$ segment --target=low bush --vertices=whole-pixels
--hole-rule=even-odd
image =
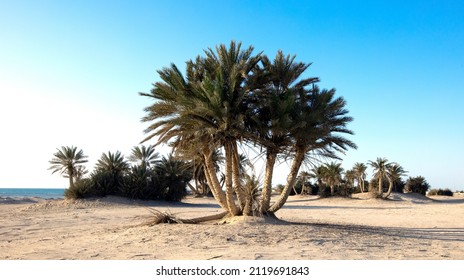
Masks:
[[[453,192],[449,189],[431,189],[427,194],[430,196],[440,195],[445,196],[453,196]]]
[[[426,195],[427,191],[429,190],[430,186],[427,182],[424,177],[420,176],[416,177],[410,177],[406,182],[405,188],[405,192],[411,192]]]
[[[64,194],[65,198],[70,199],[81,199],[91,197],[93,196],[92,186],[92,182],[91,179],[85,178],[75,182],[74,186],[67,189],[66,189]]]
[[[352,194],[355,193],[356,189],[353,187],[346,185],[342,184],[344,185],[337,186],[335,189],[335,196],[347,197],[351,197]]]
[[[319,186],[319,190],[318,195],[322,198],[326,198],[331,196],[331,192],[330,187],[324,185],[320,187]]]

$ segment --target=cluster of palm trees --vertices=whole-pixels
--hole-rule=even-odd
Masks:
[[[141,120],[149,124],[145,131],[147,136],[142,142],[155,140],[156,145],[164,143],[172,147],[172,155],[159,160],[153,146],[135,147],[127,162],[120,152],[103,154],[89,178],[82,178],[87,173],[83,167],[87,157],[75,147],[61,147],[50,162],[53,172],[59,172],[69,179],[70,189],[76,189],[75,184],[88,185],[106,194],[118,191],[132,198],[157,198],[150,190],[163,184],[164,191],[174,186],[184,190],[187,184],[194,193],[202,195],[210,192],[229,216],[244,215],[274,215],[285,203],[298,180],[303,181],[302,193],[308,178],[314,178],[318,187],[328,186],[331,195],[335,195],[342,185],[354,190],[356,181],[359,192],[376,191],[377,197],[388,197],[406,172],[402,167],[383,158],[367,162],[374,170],[373,180],[366,182],[367,164],[358,163],[344,173],[340,163],[333,162],[316,167],[310,172],[299,173],[300,168],[330,159],[340,160],[339,154],[357,146],[345,137],[354,133],[346,127],[353,120],[348,115],[344,98],[335,96],[335,89],[320,89],[317,85],[319,78],[302,76],[311,64],[295,62],[295,56],[285,55],[280,50],[272,60],[262,53],[253,54],[253,47],[242,49],[241,43],[232,41],[229,46],[220,45],[187,62],[184,74],[173,64],[158,71],[160,78],[149,93],[139,93],[154,102],[145,108],[146,116]],[[291,167],[280,195],[271,201],[273,172],[276,164],[280,160],[291,161]],[[251,149],[258,152],[264,161],[265,170],[262,180],[254,174],[248,174],[243,162],[249,160],[239,153],[245,149]],[[188,183],[193,177],[196,183],[193,187]],[[411,189],[415,186],[411,180]]]
[[[328,163],[312,168],[310,172],[301,172],[299,177],[301,189],[300,194],[304,192],[305,185],[310,185],[308,179],[314,179],[316,188],[318,186],[319,194],[323,194],[324,187],[330,188],[330,195],[332,196],[336,194],[349,195],[354,192],[358,192],[362,193],[368,191],[372,193],[377,197],[388,198],[398,185],[403,185],[402,177],[407,173],[402,166],[394,162],[390,162],[385,158],[378,158],[374,161],[369,161],[367,165],[363,163],[355,163],[351,169],[344,171],[340,163],[334,162]],[[373,170],[373,177],[369,184],[366,180],[368,164]],[[366,189],[366,182],[369,186],[369,189]],[[357,186],[354,185],[357,181]]]
[[[192,178],[191,166],[185,161],[169,156],[160,158],[153,146],[142,146],[133,147],[130,156],[126,159],[119,151],[103,153],[97,162],[93,171],[89,176],[84,176],[88,173],[84,165],[87,161],[87,156],[80,150],[73,146],[71,147],[64,146],[58,149],[50,163],[53,173],[60,172],[64,177],[69,178],[69,187],[64,195],[70,198],[82,198],[94,196],[119,195],[131,198],[150,199],[161,199],[177,201],[186,195],[186,186]]]
[[[160,81],[155,83],[150,93],[140,94],[153,100],[153,104],[145,109],[146,115],[142,120],[150,125],[145,131],[148,135],[143,141],[156,139],[156,143],[167,143],[172,146],[174,154],[195,154],[204,167],[204,179],[218,203],[230,216],[241,215],[272,215],[284,205],[295,183],[301,166],[305,164],[327,158],[338,159],[339,153],[357,146],[343,135],[353,134],[346,126],[353,120],[347,115],[346,102],[342,97],[335,97],[335,89],[320,89],[317,85],[319,79],[314,77],[301,77],[311,64],[295,62],[295,56],[285,55],[280,50],[272,61],[264,53],[253,54],[253,47],[242,49],[241,43],[232,41],[229,46],[220,45],[213,49],[208,49],[194,60],[187,61],[185,75],[174,64],[159,71]],[[265,172],[259,195],[249,189],[253,184],[244,184],[242,178],[247,177],[240,168],[239,151],[245,146],[260,151],[265,161]],[[279,158],[292,161],[291,168],[281,195],[271,203],[272,181],[274,167]],[[220,150],[224,155],[224,186],[220,183],[213,155]],[[257,204],[258,210],[253,212]]]

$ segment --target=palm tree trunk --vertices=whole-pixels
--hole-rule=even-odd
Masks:
[[[382,184],[383,184],[382,180],[382,176],[379,176],[379,185],[378,189],[379,195],[382,195],[383,191],[383,187]]]
[[[252,192],[251,190],[247,190],[247,194],[245,196],[245,204],[243,208],[242,212],[244,216],[250,216],[250,215],[252,211],[252,202],[253,204]]]
[[[330,186],[331,194],[331,196],[334,196],[334,186],[332,183]]]
[[[225,194],[221,187],[218,179],[216,173],[213,161],[212,160],[212,152],[205,152],[204,156],[205,160],[205,173],[207,181],[213,195],[220,205],[221,207],[227,211],[229,210],[227,205],[226,198]]]
[[[274,168],[277,156],[277,154],[273,152],[269,151],[268,150],[266,157],[265,175],[263,184],[262,197],[260,208],[260,213],[264,213],[268,210],[272,193],[272,180]]]
[[[242,184],[240,170],[240,163],[238,151],[237,147],[237,143],[235,141],[231,143],[232,155],[232,170],[233,182],[234,190],[237,196],[238,202],[238,204],[241,210],[243,210],[248,199],[245,198],[245,193]]]
[[[305,188],[306,176],[302,176],[302,186],[301,188],[300,195],[303,195]]]
[[[196,189],[198,188],[193,187],[193,185],[189,182],[187,182],[187,185],[195,196],[198,196],[199,194],[198,190]]]
[[[72,174],[70,175],[69,176],[69,187],[70,189],[74,188],[74,183]]]
[[[232,177],[233,163],[233,154],[230,145],[224,145],[225,155],[226,159],[225,160],[225,185],[226,189],[225,191],[226,195],[226,199],[229,211],[231,215],[231,216],[235,216],[239,214],[239,208],[238,210],[236,203],[235,205],[234,193]]]
[[[297,151],[294,159],[292,164],[290,172],[287,178],[287,183],[277,201],[269,208],[268,212],[269,212],[273,213],[277,211],[284,205],[287,200],[289,195],[292,188],[295,183],[299,170],[304,159],[304,155],[305,155],[304,151]]]
[[[389,187],[387,192],[385,196],[384,197],[384,198],[388,198],[390,195],[393,189],[393,182],[390,178],[389,181]]]

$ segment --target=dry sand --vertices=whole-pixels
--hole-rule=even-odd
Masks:
[[[103,259],[123,260],[142,259],[224,259],[229,260],[282,259],[315,260],[342,259],[353,260],[427,259],[438,260],[464,260],[464,196],[427,198],[411,194],[396,195],[390,201],[370,199],[359,196],[351,199],[341,198],[318,199],[311,196],[299,196],[291,197],[284,208],[277,212],[277,217],[290,223],[266,223],[261,218],[226,224],[163,224],[152,226],[142,225],[152,217],[149,208],[166,211],[181,217],[191,218],[222,212],[213,199],[188,197],[179,203],[129,201],[123,198],[111,197],[97,200],[75,201],[55,200],[49,201],[31,200],[20,203],[13,201],[0,201],[0,260],[21,259],[80,259],[98,260]]]

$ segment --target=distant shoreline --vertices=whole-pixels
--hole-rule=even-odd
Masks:
[[[10,200],[13,202],[18,201],[18,203],[22,201],[29,202],[33,202],[36,200],[47,199],[64,199],[64,194],[66,189],[60,188],[61,189],[53,188],[0,188],[0,201]]]

